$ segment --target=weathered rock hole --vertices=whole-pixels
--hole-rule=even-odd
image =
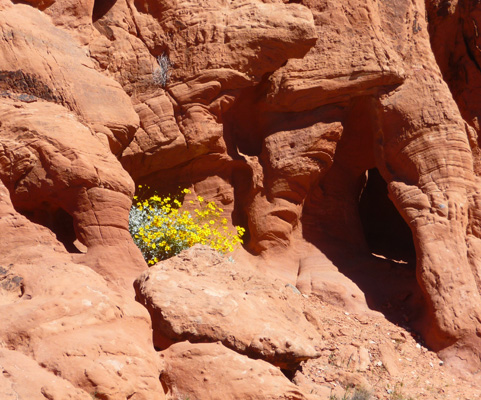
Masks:
[[[77,239],[74,227],[73,217],[62,208],[52,209],[49,207],[45,207],[41,209],[31,210],[17,210],[23,215],[33,222],[44,226],[52,231],[56,236],[57,240],[63,244],[68,252],[73,253],[80,253],[80,251],[75,244]]]
[[[368,179],[365,187],[360,199],[359,208],[359,212],[366,240],[370,249],[373,254],[380,255],[389,259],[406,263],[414,266],[416,257],[414,244],[411,231],[407,224],[403,219],[388,196],[387,184],[381,176],[378,170],[376,168],[368,170]]]
[[[416,277],[416,254],[411,230],[389,198],[387,185],[376,168],[368,170],[368,178],[359,203],[359,214],[366,241],[372,253],[378,260],[360,270],[344,271],[359,287],[365,294],[367,302],[370,308],[381,312],[391,322],[416,329],[416,322],[422,315],[425,305]]]
[[[295,375],[298,371],[302,371],[302,369],[299,364],[299,366],[292,370],[281,368],[281,371],[288,380],[293,381],[295,377]]]
[[[163,377],[163,375],[160,376],[160,381],[165,394],[169,393],[169,388]]]
[[[92,16],[92,20],[94,23],[101,18],[113,7],[117,0],[96,0],[94,4],[93,12]]]

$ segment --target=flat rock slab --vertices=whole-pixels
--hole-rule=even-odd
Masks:
[[[306,395],[295,385],[288,380],[279,369],[261,360],[252,360],[229,349],[219,343],[210,343],[192,344],[188,342],[182,342],[174,345],[164,352],[165,370],[161,378],[164,387],[168,390],[166,396],[170,399],[201,399],[220,400],[229,399],[234,400],[257,399],[302,400],[311,398]]]
[[[192,342],[222,342],[225,346],[248,356],[265,360],[286,369],[295,368],[301,361],[319,356],[316,346],[320,344],[321,338],[315,327],[305,318],[303,311],[303,296],[289,286],[277,281],[269,282],[267,277],[260,275],[248,267],[231,261],[213,250],[198,245],[170,259],[156,265],[143,273],[134,283],[138,300],[146,306],[152,316],[154,344],[157,348],[163,349],[175,342],[188,340]]]

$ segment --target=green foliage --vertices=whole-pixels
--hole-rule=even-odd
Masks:
[[[150,264],[167,259],[198,243],[207,245],[223,254],[233,251],[236,246],[243,243],[242,238],[245,231],[243,227],[236,227],[237,232],[235,234],[230,231],[227,225],[227,219],[221,216],[223,209],[217,206],[215,202],[207,202],[199,195],[195,201],[191,200],[189,205],[195,210],[191,213],[184,208],[179,197],[161,197],[154,195],[144,200],[133,197],[137,202],[132,206],[129,216],[129,229],[134,241],[141,251],[146,261]],[[191,192],[187,189],[183,189],[182,196]]]
[[[392,391],[391,391],[389,400],[415,400],[411,397],[405,397],[402,391],[403,383],[401,382],[402,383],[397,383]]]

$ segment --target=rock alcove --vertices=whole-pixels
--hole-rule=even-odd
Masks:
[[[408,265],[412,268],[415,268],[415,249],[411,231],[409,227],[403,219],[388,196],[387,184],[381,176],[376,167],[367,171],[367,181],[360,198],[359,205],[359,212],[364,233],[368,246],[371,252],[389,259],[399,261]]]

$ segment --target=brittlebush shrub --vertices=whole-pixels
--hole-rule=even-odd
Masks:
[[[189,248],[198,243],[206,245],[223,254],[233,251],[235,247],[243,243],[242,238],[245,231],[243,227],[236,227],[237,232],[233,233],[229,230],[226,219],[221,216],[223,209],[218,207],[214,201],[207,202],[200,196],[190,202],[190,208],[196,207],[192,213],[185,209],[179,199],[171,196],[161,197],[154,195],[149,198],[141,200],[134,196],[135,202],[130,211],[129,220],[129,229],[134,241],[141,251],[147,263],[151,265],[174,256],[183,250]],[[187,189],[183,189],[182,196],[191,192]]]

